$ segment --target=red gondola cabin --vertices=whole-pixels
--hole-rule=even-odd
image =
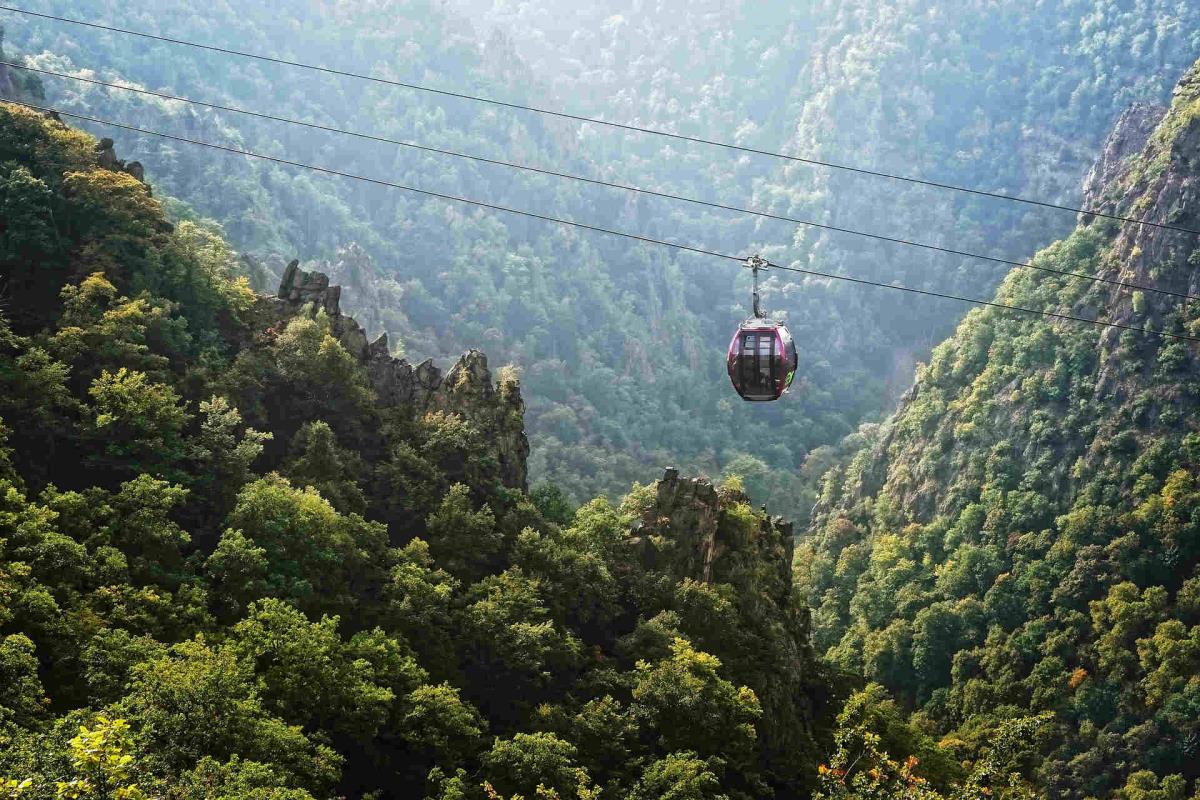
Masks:
[[[798,355],[794,341],[786,327],[772,319],[754,318],[742,323],[732,339],[727,356],[727,368],[732,383],[739,396],[748,401],[773,401],[782,396],[792,383],[798,363]]]

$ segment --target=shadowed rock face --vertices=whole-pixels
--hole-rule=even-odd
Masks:
[[[328,316],[332,334],[365,368],[379,404],[386,408],[404,408],[410,410],[414,418],[436,411],[453,413],[472,423],[490,444],[501,467],[502,482],[509,488],[526,488],[529,445],[524,432],[524,404],[516,378],[494,383],[485,355],[475,349],[466,353],[444,374],[430,359],[415,365],[390,354],[386,332],[369,343],[365,332],[355,319],[340,312],[341,286],[330,286],[328,275],[301,270],[296,259],[286,267],[276,296],[259,296],[257,312],[263,330],[300,314],[314,316],[321,310]]]
[[[1102,195],[1107,188],[1113,185],[1129,157],[1142,151],[1155,128],[1166,112],[1166,108],[1157,104],[1134,103],[1123,112],[1105,142],[1099,157],[1083,182],[1083,208],[1097,208],[1102,202]]]
[[[678,580],[689,578],[707,583],[730,583],[740,588],[745,596],[759,596],[763,600],[785,607],[792,589],[791,565],[794,545],[792,524],[760,512],[743,519],[730,512],[737,506],[747,507],[750,499],[740,492],[719,491],[706,478],[683,478],[675,468],[668,468],[655,486],[655,502],[644,511],[633,532],[635,549],[647,570],[663,571]]]
[[[787,761],[796,751],[819,751],[816,741],[831,713],[826,679],[819,669],[811,646],[809,612],[793,591],[793,531],[790,522],[751,510],[745,493],[715,487],[708,479],[683,477],[671,467],[653,487],[653,496],[646,497],[628,538],[630,557],[644,568],[647,575],[661,576],[661,586],[671,586],[687,580],[732,586],[740,616],[740,632],[745,638],[745,653],[728,656],[729,665],[753,689],[765,711],[758,728],[762,746],[769,757]]]

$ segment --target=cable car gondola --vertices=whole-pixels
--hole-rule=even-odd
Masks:
[[[754,402],[774,401],[783,395],[791,385],[798,365],[798,356],[794,340],[786,327],[777,321],[764,316],[759,308],[758,271],[767,268],[767,261],[756,255],[746,260],[746,266],[752,270],[754,279],[753,300],[753,317],[740,324],[730,344],[727,357],[728,374],[735,390],[744,400]]]

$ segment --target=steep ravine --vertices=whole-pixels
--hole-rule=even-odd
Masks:
[[[1036,773],[1052,797],[1106,797],[1121,789],[1192,786],[1200,774],[1200,614],[1200,421],[1200,351],[1194,341],[988,309],[973,310],[923,367],[899,408],[852,461],[827,473],[812,525],[803,535],[796,564],[814,611],[814,641],[835,665],[884,684],[947,746],[984,737],[1003,718],[1040,712],[1054,714]],[[1168,110],[1137,106],[1122,117],[1085,185],[1086,197],[1108,213],[1196,231],[1200,225],[1200,65],[1181,79]],[[1192,232],[1091,216],[1068,237],[1037,254],[1033,263],[1192,296],[1200,292],[1200,245]],[[1200,333],[1200,306],[1179,297],[1016,269],[995,295],[1000,302],[1192,337]]]
[[[240,274],[245,261],[210,227],[166,217],[170,204],[114,146],[28,108],[0,102],[0,269],[7,301],[0,313],[0,794],[32,800],[110,796],[191,800],[222,798],[486,800],[499,797],[762,798],[811,795],[819,761],[831,746],[833,691],[809,644],[809,616],[792,583],[790,526],[752,507],[742,489],[667,472],[651,486],[634,486],[619,505],[601,498],[574,509],[560,492],[528,490],[521,386],[509,368],[492,373],[482,352],[468,351],[444,373],[431,362],[410,364],[341,309],[350,291],[292,260],[274,292],[255,292]]]

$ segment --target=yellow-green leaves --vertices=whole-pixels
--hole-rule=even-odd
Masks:
[[[129,725],[123,718],[114,719],[102,714],[96,717],[92,727],[80,726],[78,735],[70,741],[70,756],[77,777],[71,780],[56,782],[58,800],[143,800],[146,796],[133,781],[132,776],[136,765],[131,750],[132,746]]]

